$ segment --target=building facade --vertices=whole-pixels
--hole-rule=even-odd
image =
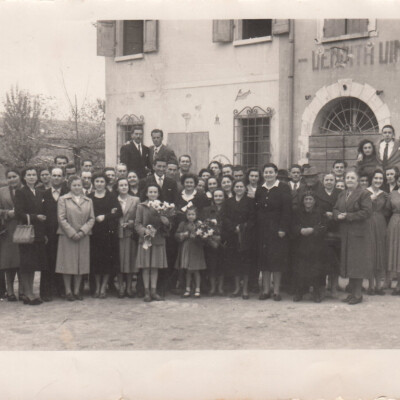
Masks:
[[[193,159],[193,171],[205,166],[212,160],[259,167],[269,160],[285,167],[290,161],[290,154],[287,150],[293,142],[290,136],[293,110],[293,42],[290,33],[290,20],[203,20],[189,21],[152,20],[98,21],[98,54],[106,58],[106,165],[114,165],[118,160],[120,148],[128,139],[134,125],[143,125],[145,144],[151,145],[150,131],[156,127],[164,131],[165,140],[175,151],[177,155],[191,154]]]
[[[357,145],[364,138],[371,138],[375,143],[379,141],[379,132],[385,124],[392,124],[395,128],[400,126],[399,97],[396,89],[400,83],[400,20],[352,19],[327,20],[295,20],[294,25],[295,49],[295,75],[294,132],[293,158],[317,166],[321,172],[328,171],[335,159],[344,159],[351,165],[355,164],[357,156]]]

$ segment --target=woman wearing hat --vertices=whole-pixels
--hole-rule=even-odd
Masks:
[[[262,275],[263,284],[259,299],[264,300],[271,297],[270,291],[271,275],[273,276],[273,298],[276,302],[281,300],[280,291],[280,285],[282,272],[286,270],[288,265],[288,237],[291,221],[292,202],[290,189],[288,185],[281,182],[277,179],[278,169],[275,164],[269,163],[264,165],[263,172],[264,184],[257,189],[255,196],[258,232],[258,262]]]
[[[335,220],[339,221],[341,241],[341,276],[345,278],[349,278],[350,294],[344,301],[352,305],[362,302],[362,296],[361,292],[363,279],[369,279],[372,273],[371,237],[369,219],[372,213],[372,204],[370,193],[359,186],[359,177],[356,171],[348,171],[345,175],[345,181],[346,189],[338,195],[338,199],[333,210]]]

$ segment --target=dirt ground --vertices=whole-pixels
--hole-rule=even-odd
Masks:
[[[385,296],[364,296],[364,303],[352,307],[336,299],[326,299],[318,305],[306,299],[299,303],[293,303],[291,297],[284,294],[281,303],[270,300],[259,301],[255,293],[247,302],[240,298],[208,297],[183,299],[170,294],[164,302],[144,303],[142,299],[121,299],[111,296],[104,300],[92,299],[88,294],[83,301],[68,302],[60,299],[34,307],[5,301],[0,301],[0,350],[151,350],[296,349],[379,349],[400,347],[400,319],[398,315],[400,298],[389,293]],[[340,293],[339,298],[345,297],[345,293]]]

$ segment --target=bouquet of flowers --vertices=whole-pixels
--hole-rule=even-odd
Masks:
[[[166,216],[164,217],[170,218],[174,216],[175,214],[175,206],[173,203],[163,202],[159,201],[161,200],[152,200],[154,201],[149,201],[148,206],[158,214],[161,216]]]
[[[143,247],[145,250],[149,249],[152,245],[152,238],[154,238],[156,234],[157,230],[151,225],[147,225],[146,228],[149,232],[149,233],[144,236],[144,240]]]
[[[205,241],[210,245],[215,248],[217,248],[219,244],[219,233],[218,224],[216,219],[207,219],[204,221],[197,221],[195,227],[195,233],[197,237]]]

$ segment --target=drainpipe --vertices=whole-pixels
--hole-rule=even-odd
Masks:
[[[289,64],[288,79],[289,109],[288,116],[289,114],[289,129],[290,131],[288,137],[288,156],[289,166],[293,163],[294,155],[294,73],[295,51],[295,36],[294,32],[295,24],[295,20],[290,18],[289,23]]]

